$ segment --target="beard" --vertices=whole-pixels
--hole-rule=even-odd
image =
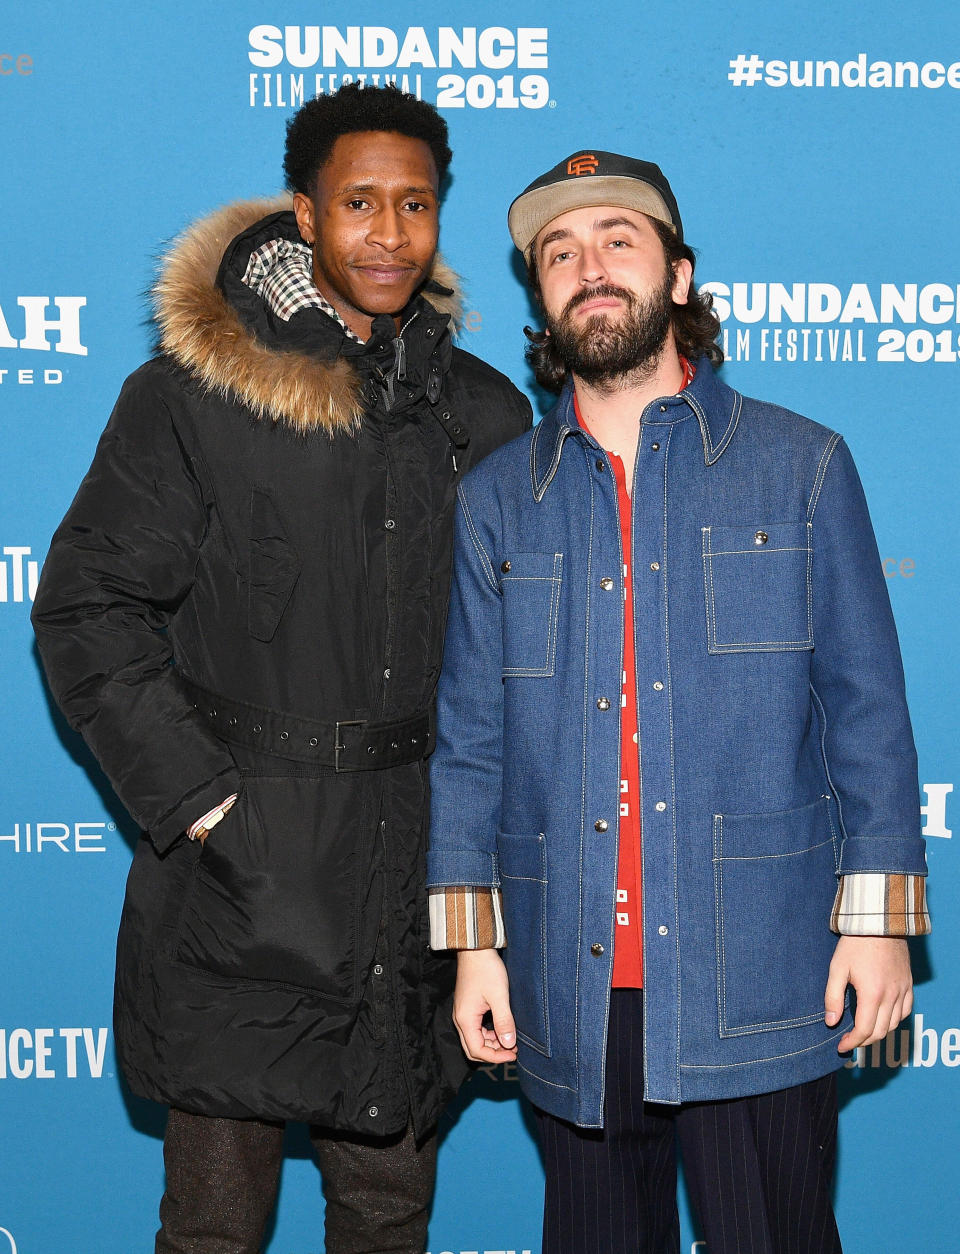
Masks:
[[[628,380],[638,381],[655,373],[671,326],[674,275],[667,267],[661,285],[644,298],[611,284],[601,284],[576,294],[555,319],[548,316],[546,320],[553,347],[569,371],[589,385],[603,390],[620,386]],[[578,324],[573,315],[579,306],[598,297],[618,298],[626,304],[626,310],[616,318],[604,313],[592,316]]]

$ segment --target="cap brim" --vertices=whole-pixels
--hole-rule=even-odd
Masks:
[[[577,208],[607,205],[632,209],[650,216],[677,230],[666,202],[655,188],[640,179],[619,175],[600,175],[562,181],[523,193],[511,205],[508,215],[508,227],[514,243],[526,256],[537,235],[552,220],[562,214]]]

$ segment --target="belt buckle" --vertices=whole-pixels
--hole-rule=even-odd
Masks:
[[[345,727],[357,727],[365,725],[368,720],[360,719],[352,720],[337,720],[335,724],[334,767],[336,773],[341,773],[340,758],[340,754],[346,748],[341,742],[340,728]]]

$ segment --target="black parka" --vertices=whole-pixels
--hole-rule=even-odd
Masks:
[[[375,1134],[430,1127],[465,1071],[450,1017],[453,961],[428,950],[424,863],[427,779],[423,753],[439,666],[448,592],[454,490],[462,471],[531,423],[530,405],[503,376],[450,343],[451,294],[439,273],[405,313],[401,347],[392,318],[377,318],[370,342],[356,345],[319,309],[303,309],[284,322],[242,281],[251,252],[275,236],[299,240],[293,215],[262,203],[231,207],[194,228],[174,247],[157,289],[161,353],[128,378],[79,493],[52,542],[35,603],[34,622],[50,686],[70,723],[82,733],[143,833],[130,873],[118,944],[115,1026],[120,1061],[133,1091],[195,1112],[233,1117],[294,1118]],[[189,824],[235,791],[239,800],[202,846],[182,835]]]

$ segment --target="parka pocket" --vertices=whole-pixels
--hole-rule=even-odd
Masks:
[[[519,1038],[544,1055],[550,1056],[550,1039],[548,1010],[546,925],[547,911],[546,839],[544,835],[513,835],[501,832],[497,836],[499,869],[507,944],[504,954],[510,981],[510,999]]]
[[[301,560],[296,550],[287,538],[277,506],[269,492],[265,488],[254,487],[251,496],[250,535],[248,585],[248,629],[251,636],[267,643],[273,639],[300,574]]]
[[[554,676],[563,557],[562,553],[510,553],[500,564],[500,578],[503,600],[503,677],[549,677]]]
[[[708,653],[715,654],[738,652],[804,650],[813,649],[812,604],[812,525],[808,523],[769,523],[746,526],[702,527],[702,540]]]
[[[279,776],[247,776],[235,806],[209,834],[202,850],[180,916],[175,954],[178,960],[227,979],[278,983],[302,988],[335,1000],[352,1001],[357,994],[358,908],[359,884],[370,880],[369,851],[365,858],[356,830],[344,829],[342,813],[329,814],[329,781],[313,777]]]
[[[794,1027],[823,1020],[824,997],[829,965],[837,939],[828,926],[836,890],[839,848],[836,802],[826,795],[806,806],[782,812],[738,815],[713,815],[719,1031],[721,1037]]]

